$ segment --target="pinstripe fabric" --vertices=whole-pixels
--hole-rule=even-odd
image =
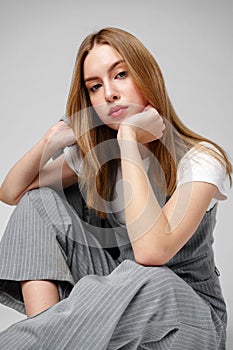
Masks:
[[[197,232],[184,248],[165,267],[143,267],[135,262],[125,229],[109,216],[109,220],[115,230],[109,231],[109,223],[98,222],[99,228],[94,226],[95,218],[88,215],[89,224],[84,222],[85,211],[78,198],[69,198],[72,205],[78,199],[78,214],[51,189],[44,188],[27,193],[16,208],[10,220],[0,247],[1,260],[0,273],[0,301],[24,313],[24,309],[19,281],[26,279],[50,279],[57,281],[62,301],[56,305],[38,315],[19,322],[0,333],[0,346],[1,350],[18,349],[28,349],[71,350],[75,349],[92,350],[130,349],[221,350],[225,350],[225,334],[226,320],[225,305],[214,266],[212,243],[213,220],[216,208],[205,216]],[[107,226],[107,232],[115,233],[113,241],[119,244],[120,255],[116,258],[112,257],[107,250],[101,247],[103,226]]]
[[[43,188],[40,190],[29,191],[22,199],[16,208],[7,226],[6,231],[0,244],[1,248],[1,256],[0,275],[1,279],[0,290],[0,300],[3,304],[9,294],[11,306],[14,298],[15,302],[14,308],[20,312],[25,312],[23,302],[19,281],[23,280],[46,279],[58,281],[59,288],[62,298],[68,295],[74,285],[79,279],[88,274],[108,274],[120,263],[114,260],[105,250],[101,249],[100,245],[95,237],[90,231],[94,231],[93,226],[89,225],[84,229],[85,222],[80,219],[72,208],[66,204],[60,198],[55,192],[47,188]]]

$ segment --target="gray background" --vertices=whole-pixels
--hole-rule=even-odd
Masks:
[[[232,42],[233,26],[233,2],[225,0],[155,0],[139,2],[134,0],[100,1],[49,0],[45,1],[21,0],[0,0],[0,42],[1,46],[0,67],[0,104],[1,108],[0,153],[1,164],[0,181],[2,181],[9,169],[45,132],[64,113],[76,52],[81,41],[89,32],[105,26],[117,26],[130,31],[141,39],[153,54],[162,68],[170,97],[179,115],[189,127],[221,144],[232,158],[233,152],[230,121],[232,114],[233,63],[233,46]],[[233,349],[233,304],[232,281],[232,208],[233,200],[231,192],[227,201],[220,203],[215,232],[215,250],[217,264],[221,272],[221,281],[229,312],[228,341],[228,350]],[[0,330],[25,316],[0,305]],[[0,238],[3,232],[13,208],[0,202]]]

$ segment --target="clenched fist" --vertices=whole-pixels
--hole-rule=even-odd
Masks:
[[[134,115],[124,120],[120,125],[117,136],[118,140],[125,138],[133,139],[139,143],[146,144],[162,137],[165,127],[164,121],[156,109],[149,105],[148,104],[142,112]]]

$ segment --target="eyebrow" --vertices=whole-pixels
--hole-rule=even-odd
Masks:
[[[122,63],[126,63],[125,62],[123,59],[119,59],[121,60],[118,60],[111,65],[108,69],[108,73],[109,73],[117,66]],[[86,82],[99,79],[99,77],[97,76],[94,76],[90,77],[86,77],[88,78],[84,79],[84,83],[86,83]]]

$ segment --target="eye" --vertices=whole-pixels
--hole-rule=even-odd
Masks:
[[[96,92],[101,86],[101,84],[96,84],[94,85],[89,88],[89,91],[94,92]]]
[[[118,73],[116,77],[116,78],[120,78],[121,79],[127,77],[127,72],[126,71],[122,71]]]

